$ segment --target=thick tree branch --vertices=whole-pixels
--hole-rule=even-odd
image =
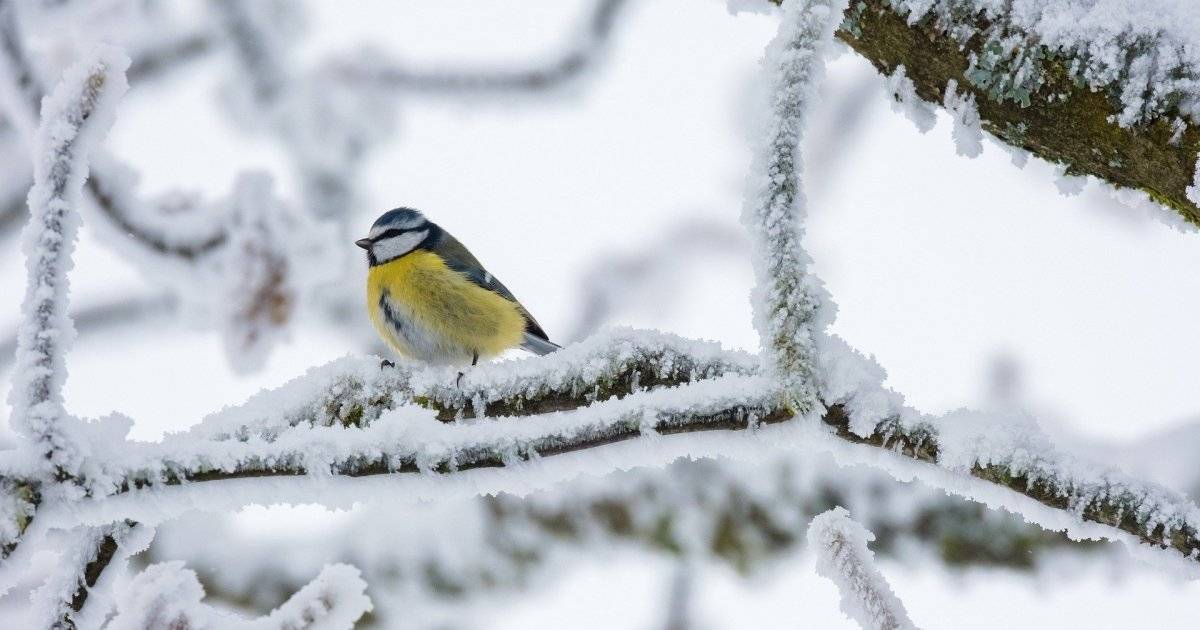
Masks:
[[[1081,73],[1092,60],[1068,50],[1042,45],[1036,33],[1023,32],[1004,13],[987,15],[971,2],[939,0],[915,23],[899,3],[888,0],[854,0],[836,36],[888,76],[903,66],[920,99],[941,107],[949,83],[955,80],[959,92],[974,96],[983,128],[1002,142],[1064,166],[1068,175],[1091,175],[1119,187],[1143,191],[1155,201],[1179,213],[1187,221],[1200,227],[1200,209],[1186,194],[1193,182],[1200,145],[1200,123],[1179,105],[1196,94],[1167,93],[1132,114],[1122,99],[1130,87],[1115,79],[1107,85],[1091,85]],[[1021,38],[1025,56],[1008,58],[995,47],[999,36]],[[1132,64],[1147,43],[1130,39],[1126,62]],[[971,58],[994,59],[999,55],[994,68]],[[1181,76],[1197,70],[1180,67]],[[1161,86],[1146,86],[1148,92]]]

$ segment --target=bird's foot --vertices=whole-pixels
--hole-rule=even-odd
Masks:
[[[383,359],[380,364],[380,369],[389,368],[395,368],[395,363],[389,360]]]
[[[464,373],[460,371],[457,375],[456,380],[456,388],[461,388],[461,381],[464,375]]]

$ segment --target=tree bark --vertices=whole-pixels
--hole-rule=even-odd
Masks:
[[[1200,145],[1200,127],[1175,107],[1145,122],[1122,128],[1115,120],[1121,109],[1117,96],[1105,90],[1093,90],[1068,72],[1074,59],[1044,47],[1039,67],[1045,82],[1028,96],[1028,103],[1013,99],[999,99],[973,83],[967,75],[970,53],[981,54],[986,41],[980,33],[989,25],[979,16],[975,35],[964,44],[939,28],[929,16],[911,25],[887,0],[857,0],[851,3],[836,36],[887,76],[903,64],[921,99],[941,107],[948,82],[956,80],[959,92],[974,95],[983,129],[1004,143],[1065,167],[1066,175],[1090,175],[1116,186],[1143,191],[1153,200],[1177,212],[1189,223],[1200,227],[1200,207],[1188,199],[1186,190],[1193,182]],[[1190,123],[1178,138],[1172,124],[1178,118]]]

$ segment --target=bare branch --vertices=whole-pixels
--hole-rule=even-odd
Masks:
[[[555,88],[582,75],[599,61],[612,34],[614,25],[620,13],[629,2],[625,0],[596,0],[585,22],[581,37],[569,48],[552,61],[540,66],[515,70],[496,68],[465,69],[448,67],[431,70],[409,69],[399,63],[376,60],[354,62],[344,61],[338,64],[343,80],[398,91],[434,94],[445,94],[515,92],[540,92]]]
[[[155,46],[138,50],[133,56],[133,61],[128,71],[130,85],[142,85],[146,82],[154,80],[188,63],[203,57],[214,49],[214,36],[210,33],[202,31],[186,34]]]

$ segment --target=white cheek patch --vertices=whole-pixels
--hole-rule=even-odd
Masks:
[[[372,245],[372,252],[376,260],[381,263],[400,257],[416,248],[428,235],[428,229],[414,232],[409,232],[378,241]]]

